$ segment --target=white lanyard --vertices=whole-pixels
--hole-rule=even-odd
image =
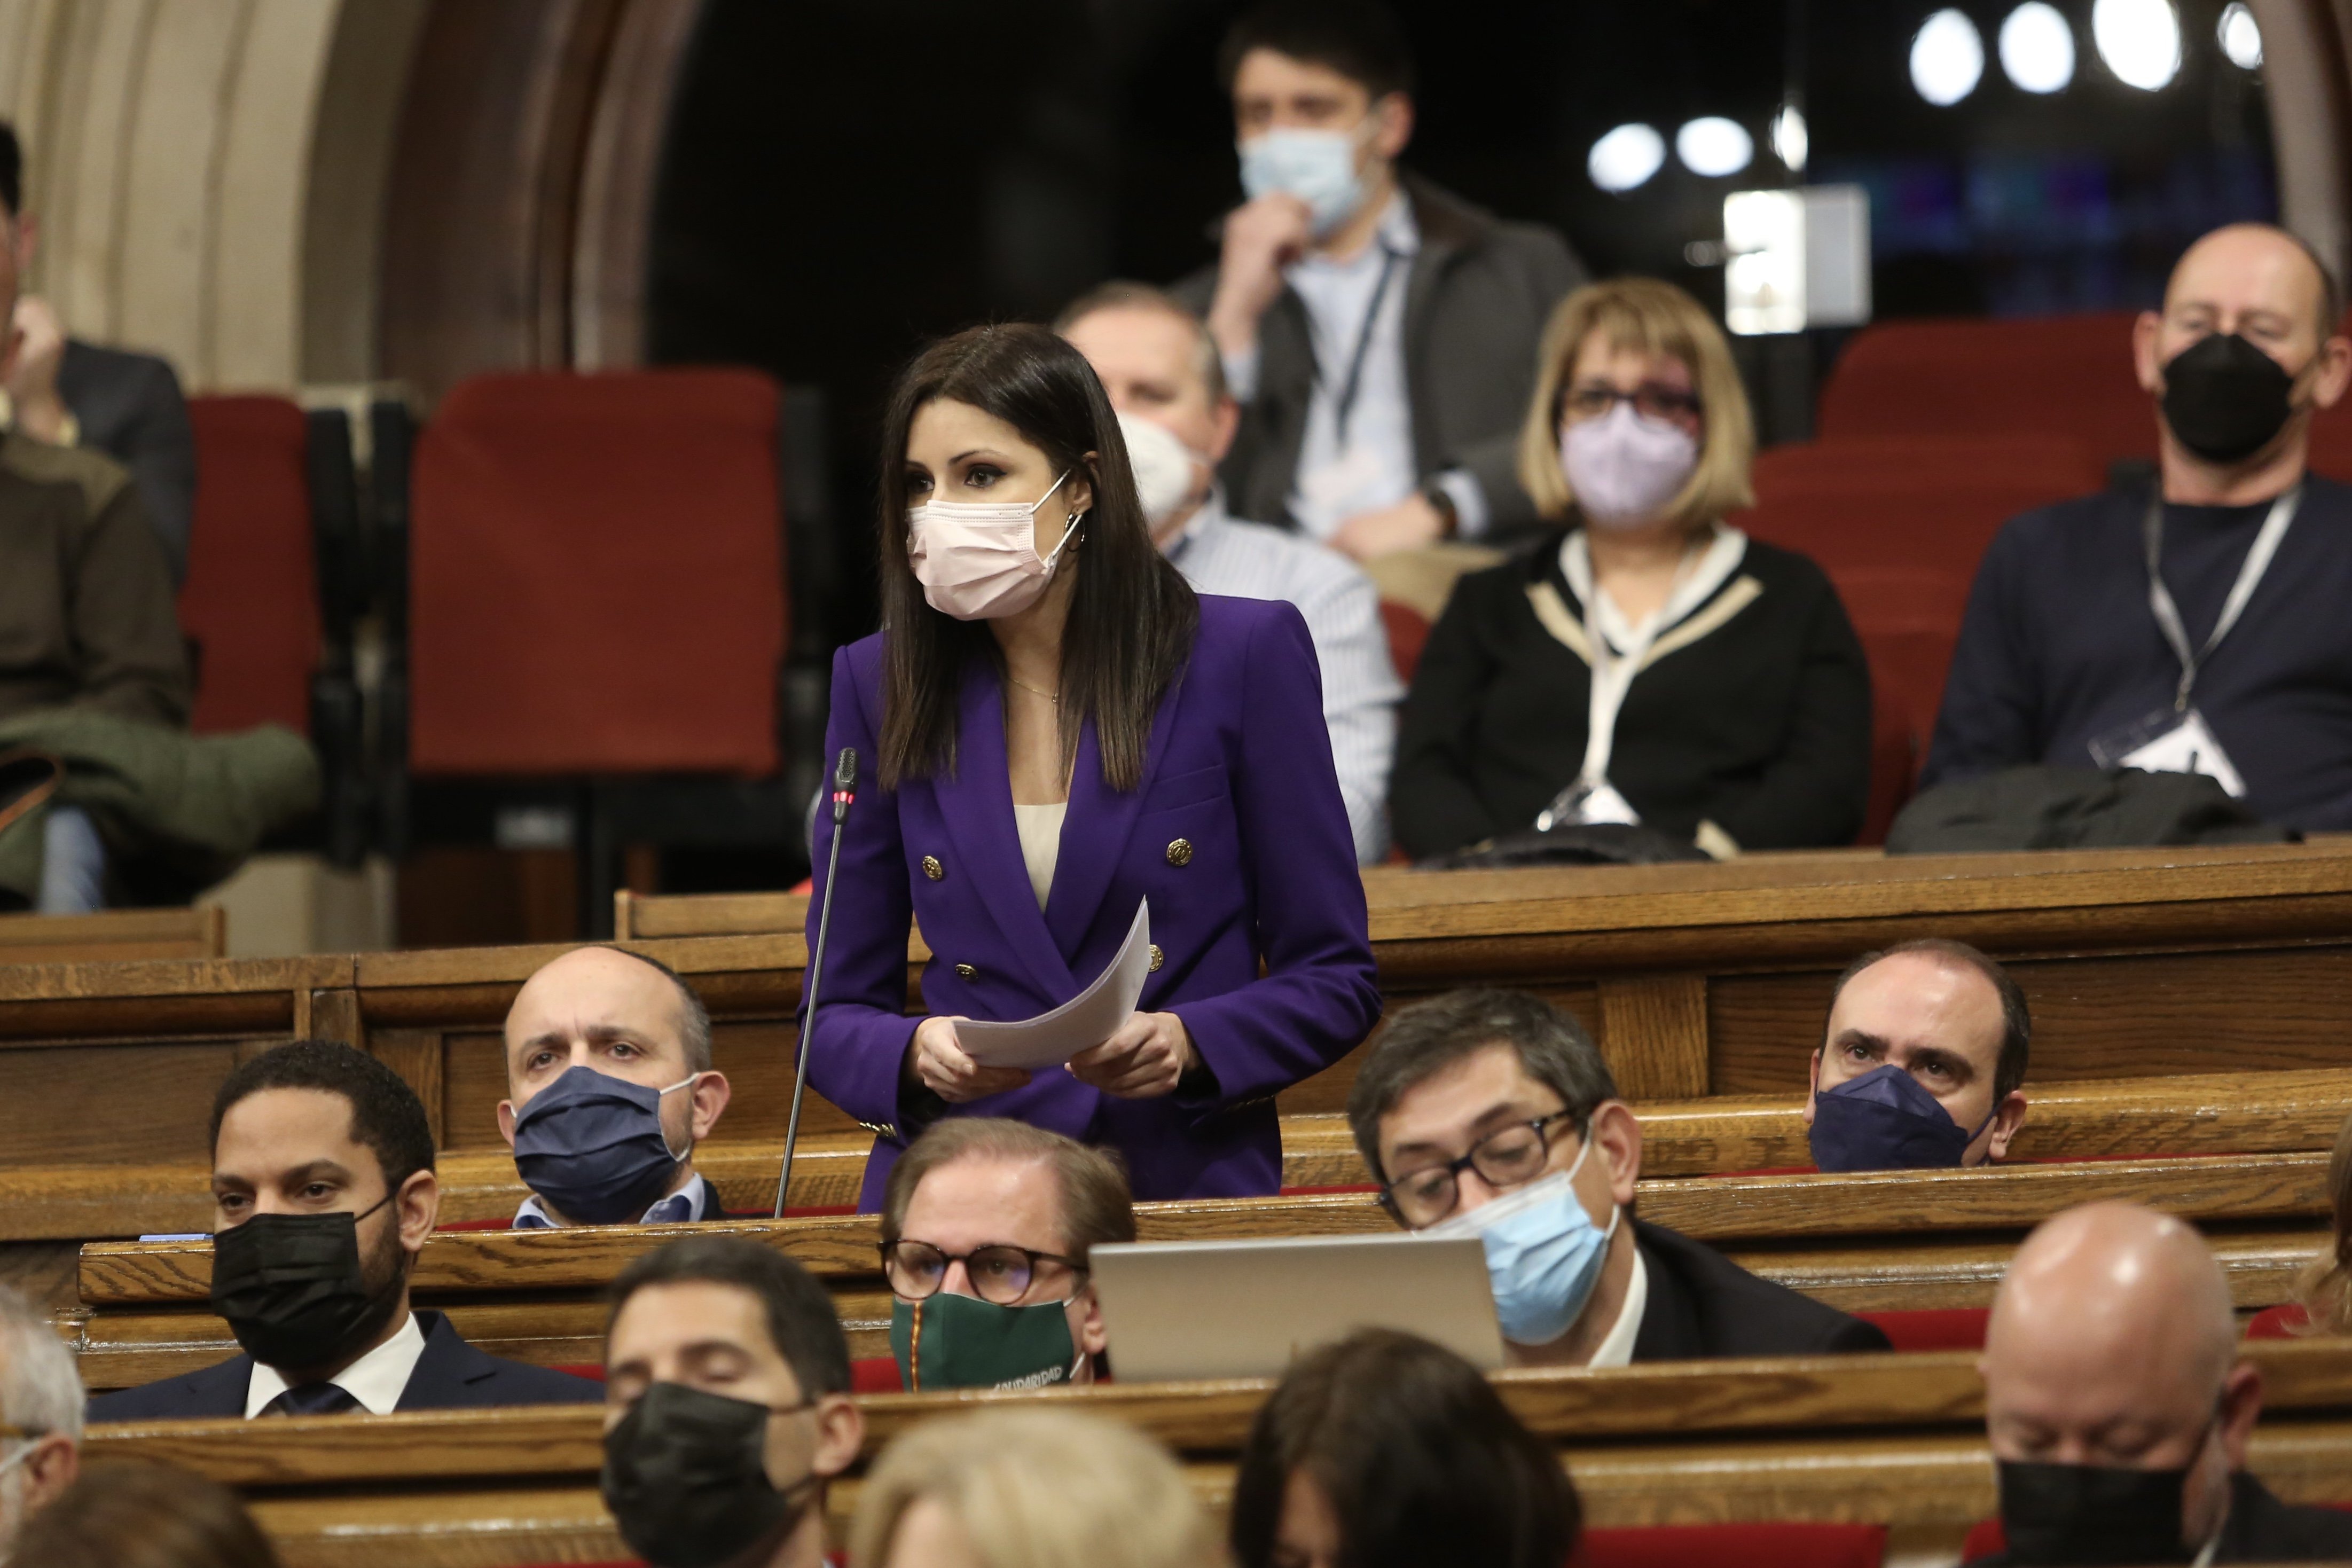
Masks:
[[[2175,711],[2186,712],[2194,681],[2201,666],[2236,624],[2266,572],[2296,512],[2302,488],[2298,485],[2277,499],[2252,546],[2204,647],[2192,652],[2181,616],[2161,575],[2162,499],[2160,491],[2151,500],[2143,528],[2151,609],[2160,630],[2182,666],[2176,693]]]

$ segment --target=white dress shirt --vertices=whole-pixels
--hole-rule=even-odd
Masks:
[[[372,1414],[383,1415],[394,1412],[425,1346],[425,1335],[413,1311],[398,1332],[329,1381],[355,1398],[361,1407]],[[245,1409],[245,1418],[253,1419],[290,1386],[278,1370],[257,1361],[250,1374]]]
[[[698,1172],[681,1189],[652,1204],[637,1223],[644,1224],[695,1222],[709,1217],[713,1199],[705,1179]],[[521,1205],[509,1228],[562,1228],[562,1225],[547,1211],[537,1194],[532,1193]]]
[[[1360,864],[1379,864],[1387,848],[1386,795],[1396,736],[1395,707],[1403,691],[1391,662],[1376,587],[1367,574],[1341,554],[1286,531],[1231,519],[1214,492],[1164,549],[1198,593],[1292,603],[1303,615],[1320,666],[1324,709],[1338,776]]]
[[[1301,528],[1318,540],[1327,539],[1350,516],[1402,502],[1420,489],[1404,341],[1405,296],[1421,238],[1409,200],[1398,193],[1384,207],[1372,242],[1347,260],[1309,254],[1286,270],[1285,280],[1305,306],[1318,370],[1288,509]],[[1474,476],[1457,468],[1434,477],[1454,505],[1459,533],[1472,538],[1483,532],[1488,514],[1484,494]],[[1255,399],[1259,365],[1255,351],[1223,361],[1229,389],[1244,404]],[[1361,342],[1362,367],[1342,440],[1339,407]]]
[[[1645,1261],[1637,1246],[1633,1252],[1633,1262],[1626,1294],[1616,1321],[1587,1365],[1596,1368],[1622,1367],[1631,1365],[1642,1320],[1645,1314],[1647,1288]]]

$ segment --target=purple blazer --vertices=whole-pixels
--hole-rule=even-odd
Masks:
[[[1014,1118],[1122,1152],[1138,1198],[1269,1194],[1280,1187],[1281,1151],[1274,1094],[1333,1062],[1367,1037],[1380,1011],[1364,895],[1322,715],[1318,668],[1303,619],[1289,603],[1202,596],[1196,647],[1155,717],[1139,789],[1122,795],[1105,784],[1093,723],[1081,732],[1055,879],[1041,913],[1024,866],[1012,809],[1000,682],[983,664],[964,679],[955,773],[883,792],[874,781],[882,722],[883,635],[870,636],[836,654],[825,754],[857,748],[859,792],[842,834],[840,875],[811,1047],[810,1083],[830,1101],[880,1133],[864,1176],[860,1209],[877,1210],[888,1172],[912,1133],[900,1096],[901,1063],[919,1019],[905,1013],[906,944],[915,919],[934,955],[923,970],[922,995],[930,1013],[998,1021],[1031,1018],[1072,998],[1108,966],[1146,896],[1162,963],[1147,979],[1139,1007],[1178,1014],[1215,1079],[1208,1091],[1129,1101],[1105,1095],[1055,1067],[1019,1089],[949,1109],[949,1113]],[[833,824],[820,813],[807,939],[814,950]]]

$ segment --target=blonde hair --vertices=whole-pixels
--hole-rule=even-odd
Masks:
[[[918,1426],[891,1444],[863,1484],[850,1533],[850,1562],[857,1568],[882,1568],[905,1512],[921,1499],[935,1499],[958,1520],[985,1568],[1210,1568],[1223,1562],[1209,1520],[1167,1449],[1126,1425],[1076,1411],[999,1408],[938,1419]]]
[[[1626,277],[1578,289],[1559,302],[1546,326],[1539,349],[1537,384],[1519,441],[1517,472],[1544,517],[1567,519],[1576,500],[1559,459],[1559,422],[1566,390],[1582,348],[1597,335],[1611,347],[1675,358],[1690,369],[1703,414],[1704,434],[1697,467],[1668,509],[1687,526],[1698,525],[1755,503],[1749,476],[1755,447],[1754,426],[1746,394],[1726,339],[1707,312],[1688,293],[1663,280]]]
[[[2333,1211],[2334,1237],[2330,1248],[2305,1267],[2296,1281],[2296,1295],[2310,1318],[2306,1332],[2316,1334],[2352,1333],[2352,1117],[2348,1117],[2337,1133],[2328,1169],[2328,1188]]]

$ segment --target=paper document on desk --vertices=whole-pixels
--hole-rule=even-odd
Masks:
[[[958,1018],[955,1029],[959,1045],[982,1065],[1034,1070],[1056,1066],[1106,1040],[1133,1015],[1150,967],[1150,949],[1148,899],[1141,902],[1120,950],[1105,972],[1080,994],[1043,1016],[1023,1022],[987,1022]]]

